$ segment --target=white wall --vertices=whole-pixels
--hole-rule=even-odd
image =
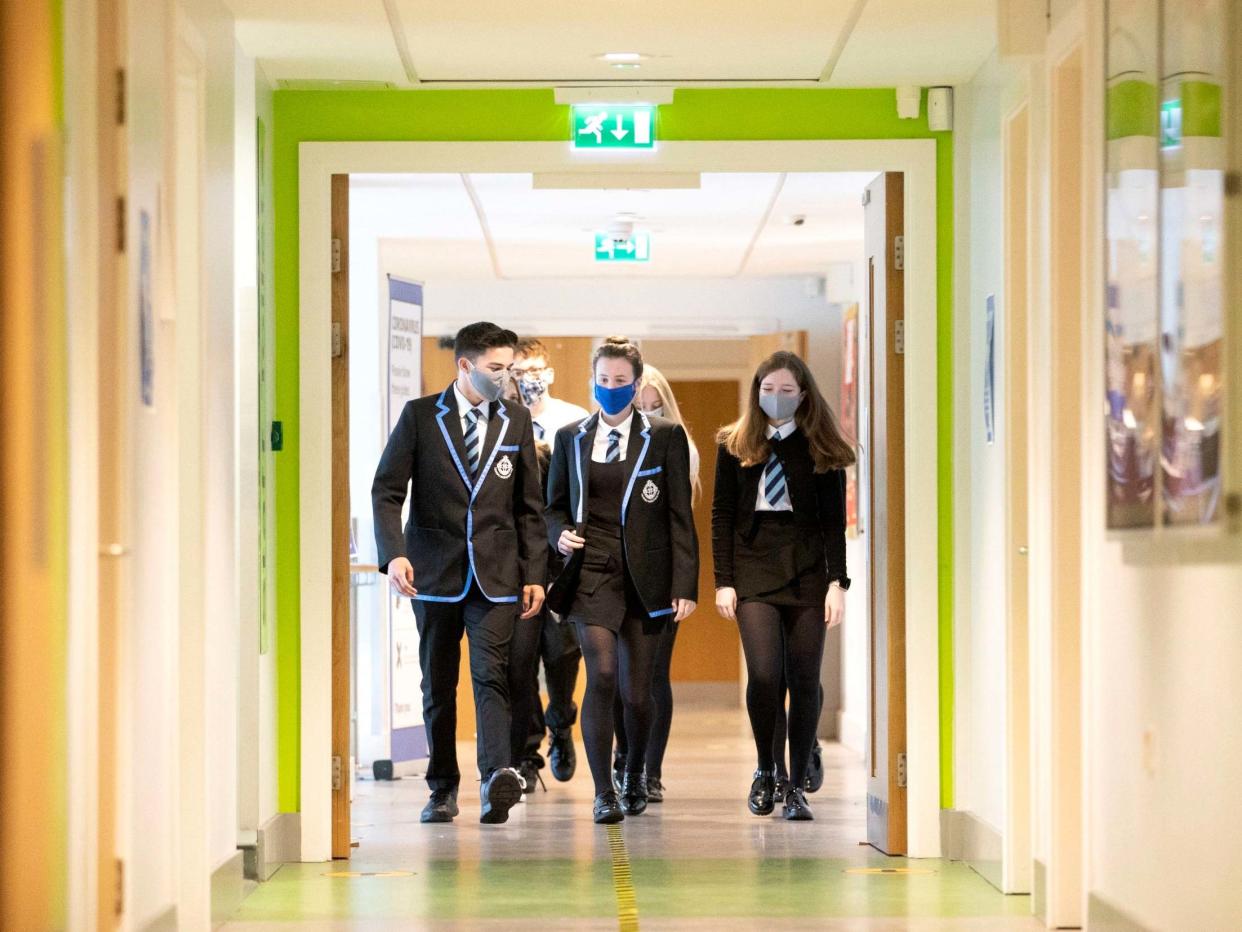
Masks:
[[[955,501],[954,736],[955,782],[954,809],[969,811],[997,831],[1004,825],[1005,721],[1005,646],[1006,593],[1003,555],[1005,544],[1005,430],[1004,417],[996,417],[993,443],[987,443],[983,399],[986,358],[986,299],[994,294],[996,307],[994,411],[1003,413],[1007,394],[1004,366],[1003,164],[1001,144],[1001,118],[1017,76],[993,54],[969,83],[955,92],[955,196],[957,201],[955,291],[955,484],[959,492]]]
[[[118,784],[118,852],[125,862],[126,925],[139,928],[177,911],[179,928],[207,928],[210,872],[236,854],[239,826],[240,667],[243,602],[241,536],[246,515],[238,497],[251,462],[237,441],[246,401],[239,392],[239,343],[248,337],[239,323],[234,241],[239,151],[234,137],[238,54],[230,11],[220,0],[186,0],[182,5],[131,3],[127,12],[127,275],[128,415],[133,471],[128,504],[134,554],[121,642]],[[202,59],[205,97],[202,125],[201,268],[180,281],[176,262],[186,225],[177,226],[173,66],[182,40]],[[139,299],[142,216],[149,218],[150,291],[154,307],[155,405],[148,407],[140,398]],[[187,291],[196,279],[202,284],[196,320]],[[201,366],[202,377],[186,375]]]

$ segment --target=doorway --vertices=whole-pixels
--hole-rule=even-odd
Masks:
[[[303,763],[303,858],[322,859],[329,838],[310,799],[326,798],[328,770],[310,765],[327,757],[321,721],[322,695],[309,695],[325,664],[330,666],[331,652],[313,631],[323,620],[323,603],[315,598],[324,583],[307,572],[308,566],[332,565],[323,539],[315,532],[325,512],[317,490],[330,476],[329,462],[307,453],[323,447],[326,423],[307,421],[308,412],[317,410],[324,397],[320,372],[330,346],[329,327],[310,325],[322,303],[317,290],[326,267],[310,257],[330,258],[327,251],[303,249],[302,275],[303,315],[302,361],[303,408],[301,438],[302,467]],[[468,144],[425,148],[423,144],[396,144],[385,159],[371,146],[367,158],[360,150],[349,155],[350,144],[314,144],[303,151],[302,221],[305,238],[328,213],[318,179],[338,168],[372,172],[409,170],[411,156],[422,170],[460,170],[464,160],[490,170],[503,160],[511,171],[515,162],[538,171],[552,171],[567,166],[565,148],[549,144]],[[911,659],[911,689],[928,690],[926,702],[912,715],[909,766],[912,799],[923,804],[911,820],[911,854],[938,855],[938,731],[936,723],[936,626],[933,614],[930,626],[925,615],[912,628],[906,652]],[[856,143],[840,147],[833,143],[779,144],[749,154],[755,170],[771,169],[773,160],[811,171],[851,169],[862,170],[880,163],[905,170],[910,183],[911,222],[908,237],[934,229],[933,148],[914,141],[911,146],[884,144],[868,155]],[[917,350],[906,353],[905,370],[914,385],[935,385],[934,338],[915,345],[915,334],[934,334],[934,251],[926,245],[907,249],[906,265],[910,291],[907,310],[907,335]],[[924,468],[923,475],[909,484],[911,500],[927,504],[910,523],[907,540],[925,543],[907,567],[907,578],[922,578],[932,590],[936,586],[935,471]],[[746,144],[669,144],[659,153],[660,171],[698,167],[723,158],[732,171],[739,170],[737,157]],[[935,460],[934,389],[917,395],[929,409],[908,429],[906,440],[926,464]],[[865,155],[871,164],[858,164]]]

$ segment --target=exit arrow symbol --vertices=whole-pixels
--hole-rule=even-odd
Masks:
[[[635,253],[636,246],[632,239],[626,241],[618,246],[619,250],[623,251],[631,255]]]
[[[622,114],[617,114],[616,119],[616,127],[611,132],[615,137],[616,139],[620,140],[628,135],[628,130],[624,129],[623,116]]]

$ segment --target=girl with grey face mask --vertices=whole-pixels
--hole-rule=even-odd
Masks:
[[[740,420],[720,430],[712,519],[717,612],[738,624],[748,670],[747,706],[756,744],[758,764],[748,797],[748,806],[754,815],[769,815],[780,802],[784,819],[798,821],[814,818],[804,796],[820,705],[819,674],[827,629],[843,620],[848,579],[845,556],[845,468],[854,462],[853,448],[842,435],[805,362],[791,352],[777,352],[762,363],[752,379],[746,408]],[[777,788],[776,723],[783,709],[786,677],[790,699],[788,722],[790,761],[787,782]]]

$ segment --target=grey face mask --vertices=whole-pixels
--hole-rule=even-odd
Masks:
[[[470,380],[473,387],[488,403],[497,402],[503,395],[505,382],[508,376],[504,371],[497,373],[493,376],[484,372],[471,363]]]
[[[664,406],[657,406],[653,408],[643,411],[648,417],[664,417]]]
[[[759,405],[764,414],[771,419],[777,421],[786,421],[793,417],[805,395],[801,393],[795,396],[784,394],[759,394]]]

